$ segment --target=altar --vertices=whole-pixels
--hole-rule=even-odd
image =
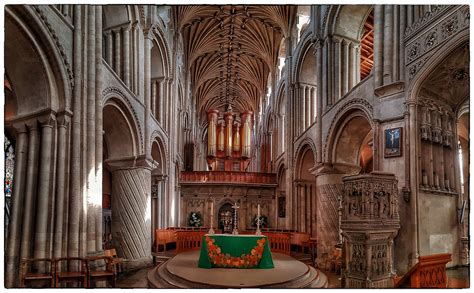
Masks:
[[[271,251],[267,237],[262,235],[241,235],[215,234],[211,235],[207,234],[203,236],[199,260],[198,267],[203,268],[209,268],[218,267],[222,268],[259,269],[269,269],[274,268]]]

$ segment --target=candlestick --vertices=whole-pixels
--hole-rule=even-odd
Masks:
[[[213,229],[213,219],[214,215],[213,210],[213,203],[215,202],[211,201],[211,206],[210,223],[210,228],[208,232],[209,235],[214,235],[215,233],[215,231]]]
[[[257,224],[256,222],[257,226],[257,229],[255,234],[257,235],[261,235],[260,226],[261,222],[260,224],[260,204],[258,204],[257,219],[256,218]]]

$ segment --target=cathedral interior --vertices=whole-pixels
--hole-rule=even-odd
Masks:
[[[46,286],[60,287],[90,285],[90,281],[62,279],[62,275],[87,259],[87,279],[89,275],[89,260],[113,249],[121,266],[119,274],[157,265],[157,260],[180,248],[180,236],[215,229],[217,234],[254,234],[261,231],[273,242],[291,243],[288,254],[294,256],[294,245],[302,244],[302,252],[311,251],[311,269],[316,272],[334,269],[342,288],[360,288],[417,287],[446,286],[446,271],[452,268],[469,268],[469,135],[470,131],[469,42],[470,11],[468,5],[120,5],[57,4],[53,5],[4,5],[4,135],[5,139],[4,286],[8,288],[28,287],[34,272],[46,278]],[[155,276],[148,277],[148,287],[159,287],[159,266]]]

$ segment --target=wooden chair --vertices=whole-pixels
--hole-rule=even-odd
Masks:
[[[55,279],[55,266],[53,260],[49,258],[43,258],[39,259],[22,259],[20,267],[21,267],[20,274],[20,288],[26,288],[26,284],[35,281],[44,281],[51,286],[47,286],[53,288]],[[38,270],[34,268],[34,263],[44,263],[45,267]]]
[[[160,250],[159,251],[160,246],[163,246],[163,251],[166,251],[167,245],[167,244],[172,243],[176,243],[176,239],[175,234],[177,230],[172,230],[156,229],[155,232],[155,252],[159,252]]]
[[[88,287],[93,289],[92,282],[103,280],[107,281],[109,285],[113,288],[115,287],[115,283],[117,274],[115,267],[113,263],[113,259],[111,256],[107,256],[103,255],[105,256],[100,256],[88,257],[87,260],[88,283]],[[106,269],[100,269],[101,267]]]
[[[117,253],[115,248],[111,248],[104,251],[104,255],[112,258],[112,265],[113,265],[116,272],[122,272],[122,263],[123,259],[118,257]]]
[[[87,288],[88,283],[87,280],[87,263],[86,259],[78,257],[67,257],[63,258],[55,259],[56,275],[56,283],[55,281],[56,288],[59,288],[61,283],[77,282],[81,282],[83,288]],[[74,270],[70,270],[70,262],[79,262],[79,267]],[[61,271],[61,263],[65,262],[66,271]]]

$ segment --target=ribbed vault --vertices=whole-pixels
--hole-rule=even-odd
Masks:
[[[184,42],[185,62],[191,78],[192,92],[198,110],[205,118],[205,112],[210,109],[226,110],[229,105],[237,112],[248,110],[258,112],[262,99],[266,93],[268,78],[269,74],[276,70],[279,49],[282,39],[288,35],[296,14],[297,6],[260,6],[226,5],[224,6],[175,6],[175,14]]]

